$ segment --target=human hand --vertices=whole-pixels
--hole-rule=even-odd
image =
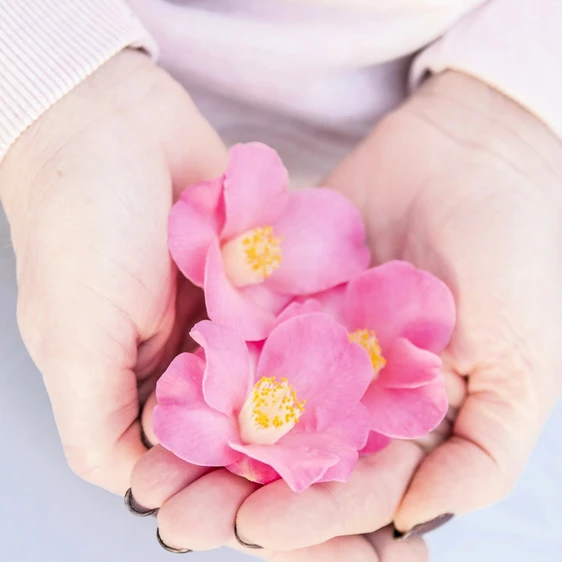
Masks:
[[[122,495],[128,487],[132,468],[146,450],[140,439],[139,407],[170,360],[186,344],[182,340],[204,309],[199,290],[177,279],[167,248],[167,219],[174,197],[187,185],[222,174],[227,154],[218,137],[197,111],[183,89],[141,53],[127,50],[117,55],[44,114],[12,147],[0,167],[0,195],[8,217],[17,260],[18,298],[18,320],[22,336],[35,363],[44,376],[68,463],[79,476]]]
[[[182,464],[173,478],[165,471],[166,485],[156,486],[167,453],[157,446],[133,471],[133,488],[146,506],[163,506],[158,516],[164,538],[172,544],[202,549],[232,541],[234,521],[243,540],[264,546],[281,558],[296,548],[314,561],[317,552],[330,553],[335,542],[352,548],[351,535],[366,534],[393,521],[404,532],[447,512],[459,514],[496,502],[509,492],[526,461],[542,425],[560,391],[558,340],[561,304],[557,289],[562,274],[555,245],[559,210],[560,145],[544,127],[522,109],[472,79],[451,73],[433,79],[404,106],[377,127],[371,136],[329,177],[328,184],[346,193],[364,212],[376,263],[396,258],[406,259],[446,280],[455,292],[459,309],[459,325],[444,359],[451,406],[450,416],[430,438],[418,443],[398,441],[374,457],[361,459],[349,483],[316,485],[299,495],[291,493],[282,481],[259,488],[221,470],[212,472]],[[217,491],[209,502],[209,491]]]
[[[299,495],[291,493],[282,481],[258,489],[222,471],[215,471],[182,490],[186,480],[175,491],[156,497],[148,491],[146,464],[140,463],[133,473],[133,485],[149,505],[164,505],[158,518],[167,539],[174,543],[203,549],[210,534],[204,518],[205,479],[213,480],[221,498],[207,505],[215,515],[227,495],[232,498],[229,509],[223,510],[222,539],[231,540],[233,521],[244,540],[274,551],[301,549],[342,536],[366,534],[393,521],[401,532],[423,532],[435,525],[421,525],[447,513],[460,514],[497,502],[510,492],[561,389],[558,336],[562,327],[561,266],[557,244],[562,182],[562,146],[545,128],[521,108],[475,80],[452,72],[430,80],[409,102],[379,125],[328,179],[328,184],[349,196],[363,212],[376,263],[398,258],[408,260],[445,280],[454,291],[458,307],[458,326],[444,359],[451,409],[449,417],[431,437],[417,443],[398,440],[376,456],[361,459],[349,483],[316,485]],[[237,484],[238,495],[227,492],[228,479]],[[329,549],[330,541],[317,548]]]
[[[147,511],[158,508],[158,534],[167,547],[181,551],[214,549],[225,545],[273,562],[338,562],[343,559],[359,562],[428,562],[428,552],[424,541],[418,537],[404,542],[394,542],[392,528],[388,526],[374,533],[366,532],[391,521],[398,502],[404,492],[408,478],[397,457],[401,453],[406,453],[404,468],[413,463],[413,457],[421,457],[418,447],[409,442],[401,449],[393,445],[375,457],[360,460],[360,467],[349,485],[334,483],[316,485],[300,494],[294,494],[282,480],[262,487],[226,470],[195,466],[180,459],[158,444],[142,457],[133,470],[131,485],[136,503]],[[260,534],[269,547],[263,548],[250,544],[246,548],[236,539],[246,540],[242,529],[235,530],[235,525],[255,525],[257,520],[264,533]],[[240,507],[256,496],[262,512],[254,513],[251,506],[240,515]],[[350,512],[348,527],[340,527],[342,536],[335,532],[335,527]],[[375,477],[368,489],[358,489],[371,472]],[[155,439],[150,429],[150,416],[142,416],[146,431]],[[276,503],[269,508],[261,492]],[[319,544],[318,536],[328,538]],[[323,524],[329,524],[327,531],[322,529]]]
[[[428,454],[421,463],[396,514],[395,525],[399,531],[421,533],[446,520],[445,513],[458,515],[499,502],[510,492],[529,457],[541,429],[561,391],[562,350],[559,343],[562,326],[562,262],[559,248],[562,201],[562,144],[540,122],[516,104],[476,80],[451,71],[428,81],[406,104],[377,127],[368,139],[333,173],[328,184],[346,193],[363,211],[376,263],[397,258],[407,260],[445,280],[454,292],[458,309],[458,324],[449,347],[443,357],[454,423],[445,422],[438,433],[420,443]],[[443,434],[451,433],[441,445]]]

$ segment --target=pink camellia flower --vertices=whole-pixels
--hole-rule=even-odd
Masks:
[[[370,412],[372,433],[365,452],[373,452],[387,444],[390,438],[420,438],[435,428],[445,416],[448,406],[441,361],[438,355],[449,342],[455,323],[455,305],[451,292],[443,282],[428,272],[418,269],[406,262],[392,261],[362,273],[349,283],[323,293],[301,303],[293,303],[278,317],[278,325],[288,318],[321,310],[335,318],[347,328],[350,340],[362,348],[370,360],[372,381],[362,401]]]
[[[288,179],[286,170],[276,152],[263,144],[251,143],[231,148],[228,169],[223,177],[186,188],[171,211],[169,223],[169,246],[171,254],[181,272],[194,284],[204,288],[207,310],[210,319],[236,328],[247,341],[264,339],[269,333],[277,315],[294,296],[320,292],[347,281],[368,267],[370,254],[365,244],[365,233],[360,214],[345,197],[330,189],[316,188],[287,191]]]
[[[315,482],[347,481],[369,434],[369,414],[360,401],[370,383],[372,371],[369,359],[360,347],[352,343],[345,328],[324,314],[312,313],[290,319],[273,329],[261,350],[246,343],[234,329],[209,321],[201,321],[191,332],[193,339],[202,346],[203,352],[195,354],[184,353],[175,358],[157,385],[157,404],[154,414],[154,432],[163,446],[185,461],[202,466],[222,466],[253,481],[265,483],[281,478],[295,491],[302,491]]]

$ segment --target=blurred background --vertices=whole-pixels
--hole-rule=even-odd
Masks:
[[[27,354],[17,331],[15,265],[5,218],[0,212],[0,424],[3,445],[0,455],[0,560],[7,562],[161,562],[173,560],[173,555],[161,550],[155,539],[156,522],[153,518],[139,519],[128,513],[121,499],[81,481],[67,468],[58,439],[48,399],[39,374]],[[431,562],[525,562],[562,562],[562,405],[558,406],[546,428],[532,459],[512,496],[498,506],[454,521],[428,537],[431,551]],[[218,550],[214,552],[189,554],[189,560],[196,562],[241,562],[256,560],[229,550]]]

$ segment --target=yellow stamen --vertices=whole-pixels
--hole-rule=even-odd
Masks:
[[[386,361],[382,354],[382,351],[375,334],[374,330],[360,329],[349,334],[349,340],[354,343],[359,344],[368,353],[374,372],[373,379],[377,377],[386,364]]]
[[[274,377],[262,377],[254,386],[239,415],[239,421],[242,439],[247,443],[264,444],[273,444],[292,429],[304,412],[305,400],[298,402],[295,391],[284,377],[280,382]]]
[[[222,249],[222,253],[227,273],[235,285],[240,286],[259,283],[265,280],[281,265],[282,259],[281,244],[282,240],[274,235],[273,226],[264,226],[249,231],[226,243]]]
[[[265,278],[269,277],[279,266],[282,260],[280,244],[281,244],[281,239],[275,237],[271,226],[268,226],[255,229],[246,235],[242,242],[243,244],[247,262],[253,271],[259,272]]]

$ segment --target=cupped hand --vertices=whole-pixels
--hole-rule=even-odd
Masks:
[[[157,445],[133,470],[133,489],[143,505],[160,508],[159,521],[164,538],[173,544],[199,549],[234,543],[233,524],[244,542],[259,545],[282,561],[300,552],[304,561],[324,560],[344,544],[350,559],[361,538],[393,521],[398,531],[422,533],[448,518],[496,503],[508,494],[529,457],[540,430],[561,391],[562,351],[557,341],[562,327],[562,263],[558,246],[562,193],[562,147],[557,139],[527,111],[474,79],[452,72],[433,78],[403,106],[385,120],[331,175],[327,184],[349,196],[363,212],[376,264],[393,259],[406,259],[444,279],[455,293],[458,309],[458,326],[443,359],[451,406],[449,416],[432,436],[417,442],[397,441],[374,457],[361,459],[349,483],[318,484],[301,494],[294,494],[280,481],[260,488],[222,470],[211,472],[179,462]],[[412,538],[406,542],[420,549],[407,555],[414,561],[427,559],[424,544]],[[390,542],[383,561],[392,560],[402,543]]]
[[[23,339],[45,381],[68,462],[77,475],[121,495],[128,488],[132,467],[147,450],[141,440],[139,409],[169,361],[182,346],[185,335],[204,309],[200,292],[186,283],[179,282],[167,249],[167,219],[174,197],[187,185],[221,174],[226,163],[226,150],[180,86],[142,54],[127,50],[117,55],[45,113],[13,146],[0,167],[0,193],[10,224],[17,261],[18,299],[18,320]]]
[[[496,503],[510,493],[532,450],[542,427],[562,390],[562,348],[558,342],[562,333],[562,263],[560,227],[562,216],[562,144],[548,129],[523,108],[473,78],[452,71],[433,78],[401,108],[382,123],[329,179],[330,185],[345,192],[362,209],[376,263],[398,258],[407,260],[445,280],[454,292],[458,313],[457,328],[443,358],[452,403],[455,420],[445,441],[434,435],[421,444],[427,453],[417,470],[394,518],[397,530],[419,532],[436,526],[453,514],[458,515]]]

